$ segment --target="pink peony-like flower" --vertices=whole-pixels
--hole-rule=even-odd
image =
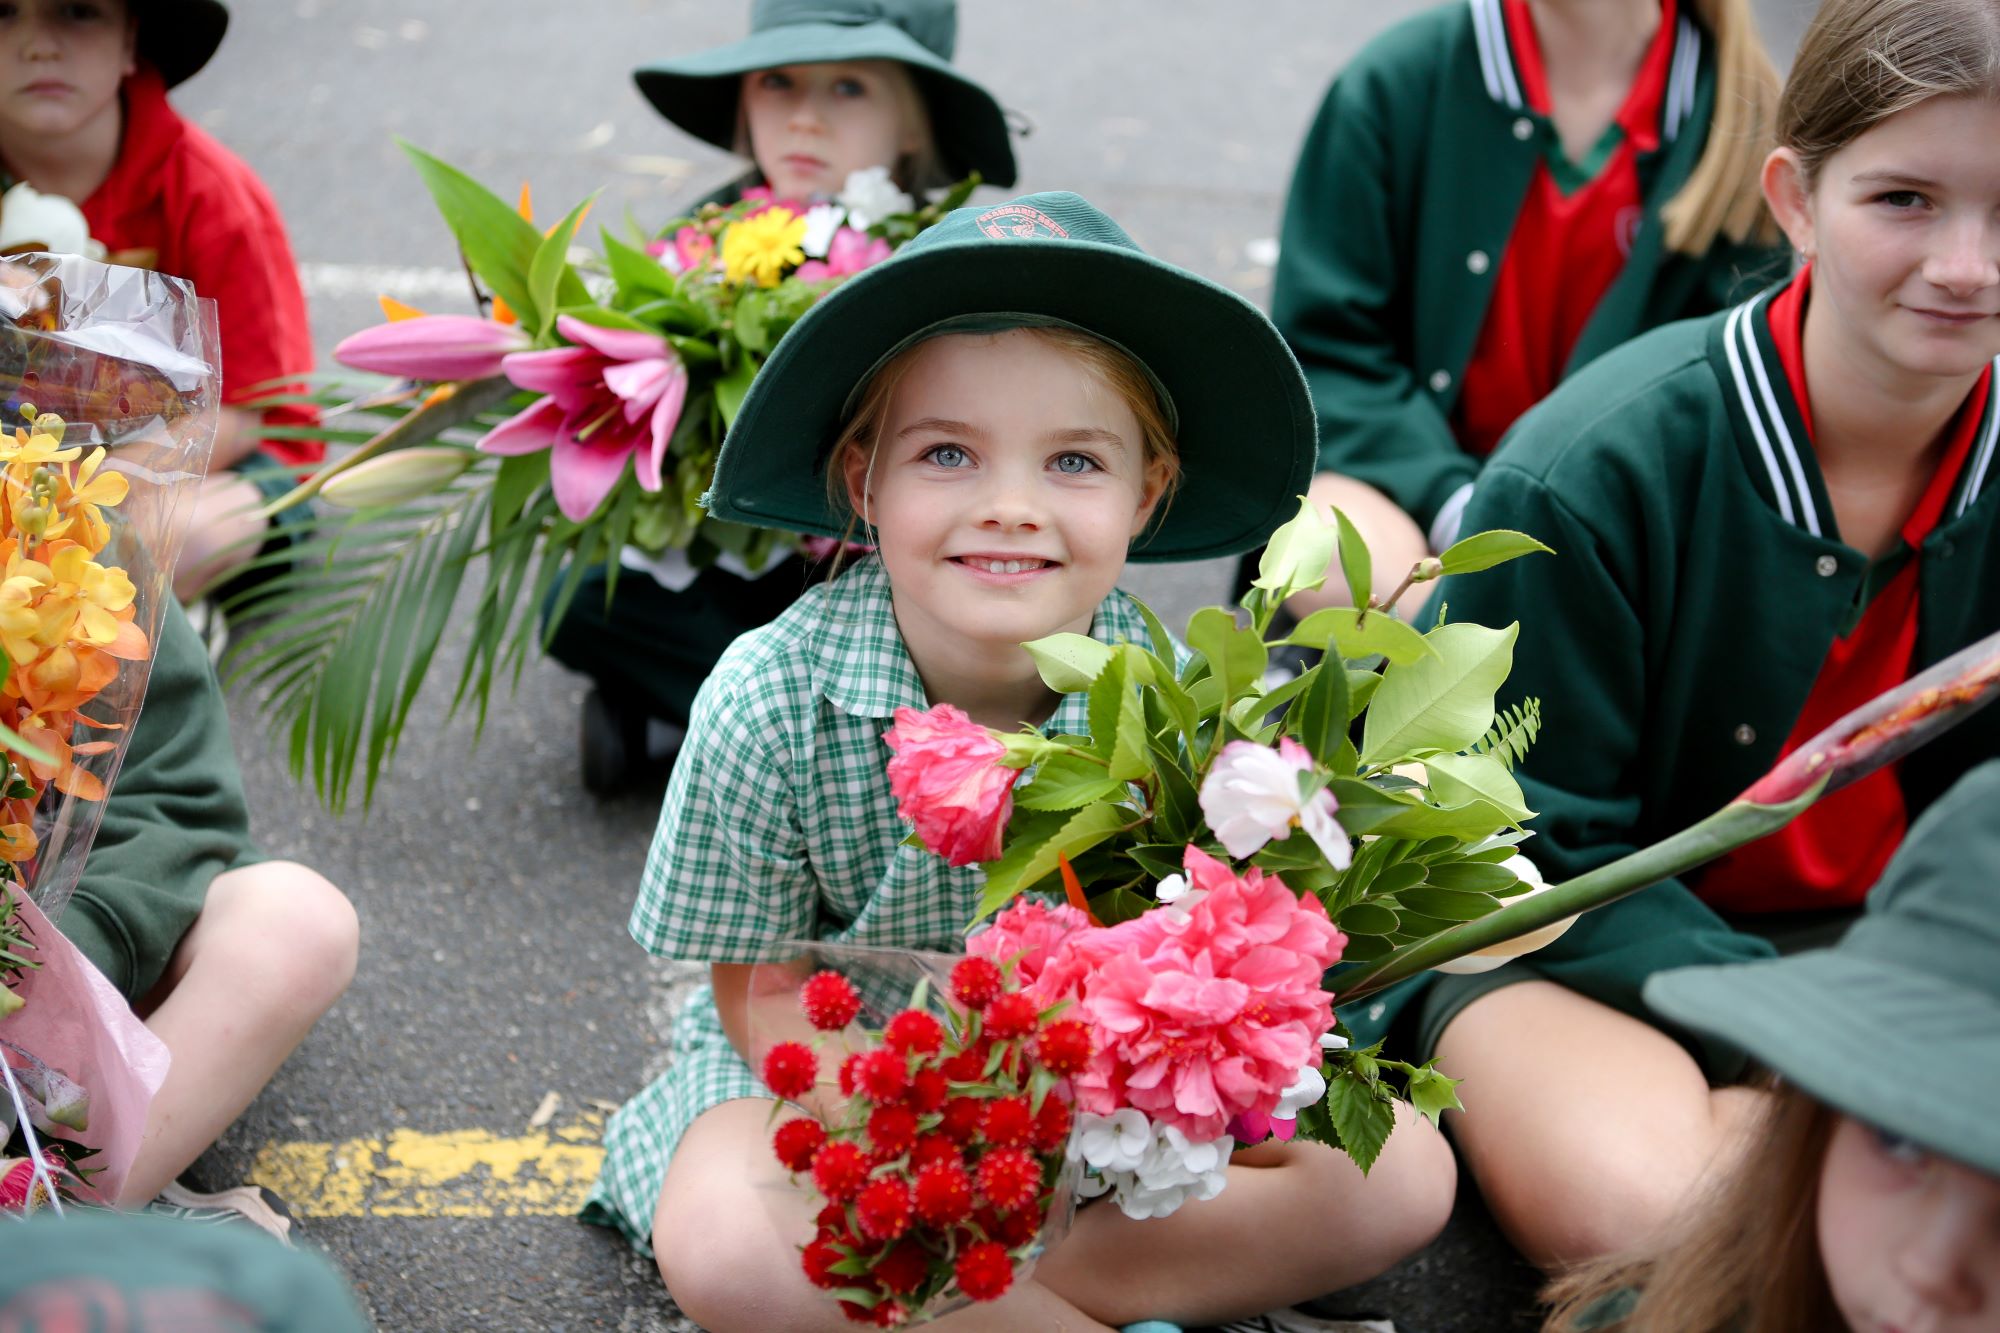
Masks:
[[[1075,932],[1090,928],[1085,914],[1067,903],[1052,906],[1034,898],[1018,898],[996,916],[988,928],[967,940],[967,952],[1001,964],[1014,963],[1014,980],[1020,989],[1031,994],[1042,1007],[1060,997],[1043,995],[1037,984],[1065,940]]]
[[[706,231],[693,226],[683,226],[677,230],[671,238],[661,237],[647,244],[646,253],[661,260],[664,266],[677,275],[692,272],[704,266],[714,256],[715,244],[713,236]]]
[[[1338,803],[1331,792],[1322,789],[1306,800],[1301,797],[1300,776],[1314,770],[1312,755],[1288,736],[1274,749],[1245,740],[1226,744],[1201,788],[1198,799],[1206,820],[1232,858],[1247,858],[1272,840],[1288,837],[1292,828],[1304,828],[1332,867],[1343,870],[1351,861],[1351,848],[1346,834],[1335,818]]]
[[[814,282],[854,275],[890,257],[892,249],[886,240],[849,227],[841,227],[831,241],[826,260],[808,260],[797,269],[796,275],[801,281]]]
[[[954,705],[940,704],[926,711],[900,707],[884,740],[894,754],[887,767],[899,814],[912,822],[922,843],[955,867],[995,859],[1001,854],[1004,832],[1012,811],[1011,790],[1020,773],[999,763],[1007,751],[1001,742]]]
[[[1322,973],[1338,959],[1346,941],[1315,897],[1297,895],[1281,881],[1252,867],[1241,875],[1191,846],[1183,862],[1201,896],[1174,910],[1148,912],[1108,929],[1070,936],[1063,952],[1099,955],[1115,940],[1117,951],[1084,971],[1075,1015],[1090,1025],[1096,1048],[1088,1065],[1074,1080],[1080,1108],[1102,1116],[1130,1106],[1159,1124],[1177,1127],[1192,1141],[1214,1141],[1236,1118],[1254,1113],[1270,1117],[1333,1023],[1332,996],[1321,988]]]
[[[586,520],[617,483],[631,458],[642,489],[656,493],[663,487],[663,462],[685,401],[689,378],[683,362],[665,338],[651,333],[594,326],[567,315],[559,315],[555,327],[573,346],[510,354],[501,363],[506,376],[519,387],[547,395],[490,431],[478,444],[483,452],[513,456],[551,449],[551,485],[562,514],[576,522]]]

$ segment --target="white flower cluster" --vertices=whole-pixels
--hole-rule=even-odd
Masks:
[[[836,201],[847,213],[846,224],[862,232],[891,215],[915,211],[915,199],[895,186],[887,166],[874,166],[850,173]]]
[[[87,223],[81,209],[67,197],[37,192],[25,182],[19,182],[0,195],[0,250],[25,246],[55,254],[75,254],[97,259],[105,258],[105,247],[89,236]]]
[[[1191,1142],[1179,1129],[1155,1124],[1135,1108],[1123,1108],[1108,1117],[1079,1113],[1079,1131],[1072,1141],[1069,1155],[1087,1168],[1080,1179],[1078,1194],[1087,1198],[1110,1193],[1124,1214],[1137,1220],[1168,1216],[1191,1199],[1210,1200],[1224,1189],[1233,1140],[1226,1136],[1206,1142]]]

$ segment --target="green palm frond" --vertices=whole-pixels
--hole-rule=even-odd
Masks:
[[[1493,754],[1510,770],[1523,759],[1537,737],[1541,726],[1541,706],[1538,698],[1530,697],[1514,707],[1500,713],[1493,727],[1472,748],[1474,753]]]

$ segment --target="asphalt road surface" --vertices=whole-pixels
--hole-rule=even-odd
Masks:
[[[454,657],[434,666],[402,751],[368,814],[335,819],[292,780],[247,691],[231,697],[235,734],[263,846],[321,869],[357,902],[365,948],[355,985],[234,1129],[195,1167],[196,1182],[215,1189],[252,1175],[280,1187],[304,1216],[308,1236],[344,1268],[383,1328],[687,1330],[649,1263],[568,1215],[594,1172],[603,1114],[661,1069],[664,1031],[690,970],[649,960],[623,929],[659,802],[657,791],[599,804],[576,780],[577,677],[539,662],[496,705],[478,745],[466,718],[447,718]],[[283,208],[306,280],[322,355],[339,336],[373,322],[378,291],[439,312],[467,307],[448,236],[393,140],[400,134],[509,194],[530,181],[545,221],[600,188],[599,218],[655,219],[734,173],[733,162],[662,123],[629,84],[633,64],[734,39],[746,23],[742,0],[274,0],[237,4],[225,50],[175,100],[259,170]],[[1328,77],[1374,32],[1418,8],[1407,0],[1268,0],[1224,6],[1177,0],[962,0],[960,63],[1030,120],[1020,189],[1074,188],[1120,219],[1147,248],[1264,301],[1273,237],[1294,151]],[[1423,1333],[1510,1328],[1534,1281],[1473,1203],[1433,1249],[1337,1304]],[[1135,568],[1130,584],[1174,622],[1226,593],[1226,565]],[[1772,43],[1789,51],[1800,23],[1800,4],[1766,0]]]

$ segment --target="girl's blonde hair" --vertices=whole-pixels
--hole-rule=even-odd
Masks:
[[[1825,0],[1805,33],[1778,111],[1777,140],[1799,156],[1809,189],[1826,159],[1874,126],[1915,105],[1939,96],[2000,98],[2000,7],[1991,0]]]
[[[1759,189],[1761,169],[1772,143],[1781,80],[1758,34],[1749,0],[1693,0],[1693,11],[1714,39],[1717,70],[1715,106],[1702,154],[1688,180],[1661,211],[1667,247],[1680,253],[1700,255],[1724,237],[1736,242],[1776,243],[1780,236]]]
[[[906,193],[921,196],[954,184],[937,147],[929,103],[911,70],[900,61],[886,61],[888,89],[897,102],[900,118],[916,146],[888,164],[892,180]],[[755,163],[755,153],[749,129],[747,114],[739,95],[736,126],[731,150]],[[765,72],[759,69],[743,76],[747,80]]]
[[[1149,475],[1160,476],[1163,485],[1155,514],[1163,513],[1180,479],[1178,446],[1169,414],[1148,372],[1125,350],[1081,330],[1067,327],[1030,325],[1020,329],[1065,354],[1109,390],[1117,394],[1131,410],[1141,430],[1142,462]],[[863,516],[854,513],[846,485],[846,459],[856,453],[872,457],[897,386],[929,340],[908,347],[879,369],[861,392],[859,401],[828,455],[825,468],[828,496],[835,510],[849,513],[848,540],[854,540]]]
[[[1796,1088],[1775,1087],[1761,1123],[1722,1178],[1699,1196],[1656,1246],[1587,1264],[1554,1281],[1544,1294],[1553,1307],[1543,1333],[1575,1333],[1586,1328],[1611,1333],[1803,1333],[1843,1327],[1818,1250],[1816,1217],[1819,1180],[1837,1113]],[[1603,1307],[1623,1292],[1638,1291],[1637,1305],[1623,1319],[1605,1320]]]

